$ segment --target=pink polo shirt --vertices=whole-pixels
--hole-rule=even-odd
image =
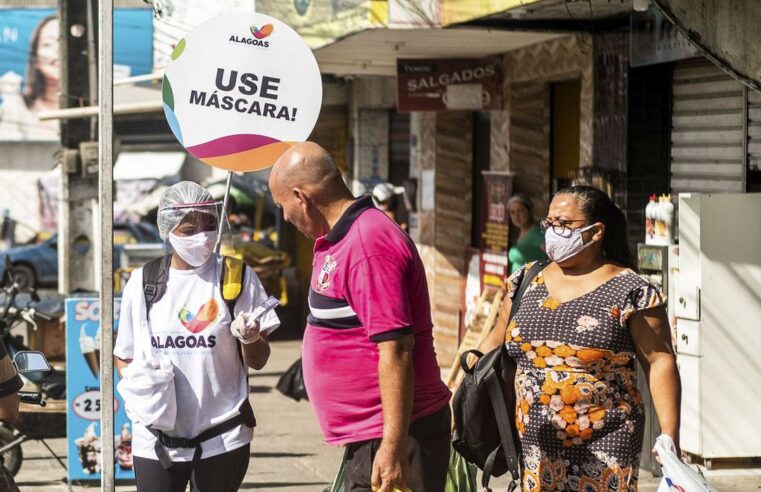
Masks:
[[[379,358],[377,343],[413,334],[415,339],[413,358],[415,382],[412,421],[436,412],[448,404],[451,394],[441,379],[433,343],[431,314],[425,271],[414,243],[389,217],[373,206],[371,197],[366,196],[356,200],[326,236],[317,239],[314,249],[313,271],[309,296],[310,313],[303,342],[303,372],[308,395],[327,443],[338,445],[383,437],[382,407],[377,369]]]

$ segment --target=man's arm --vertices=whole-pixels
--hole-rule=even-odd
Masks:
[[[20,399],[16,393],[22,388],[23,382],[18,375],[15,367],[6,353],[4,345],[0,341],[0,421],[12,424],[18,419]]]
[[[10,424],[12,424],[18,419],[20,400],[17,394],[15,392],[0,399],[0,421]]]
[[[403,489],[406,485],[408,474],[407,442],[413,401],[414,387],[413,356],[414,338],[412,334],[396,339],[378,343],[379,355],[378,371],[383,411],[383,434],[381,444],[376,454],[372,470],[372,486],[383,492],[390,492],[395,488]]]

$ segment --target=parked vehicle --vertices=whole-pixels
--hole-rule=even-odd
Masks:
[[[0,312],[0,341],[5,344],[6,351],[17,367],[23,378],[37,386],[39,391],[29,392],[19,392],[19,397],[23,402],[46,406],[44,398],[65,399],[66,390],[65,371],[51,368],[44,356],[38,352],[31,352],[23,343],[20,337],[11,335],[11,328],[19,323],[26,323],[36,330],[36,319],[52,319],[47,315],[37,310],[32,306],[41,300],[34,289],[28,291],[30,300],[22,308],[17,305],[18,295],[23,292],[11,276],[12,268],[10,259],[7,255],[4,260],[4,273],[2,281],[5,305]],[[12,476],[18,472],[23,458],[21,444],[31,439],[38,439],[50,450],[49,446],[45,443],[44,438],[62,437],[61,432],[56,435],[47,435],[43,430],[52,426],[33,426],[29,430],[22,425],[14,426],[0,423],[0,460]],[[62,460],[53,453],[54,457],[64,466]],[[65,426],[58,426],[65,436]],[[39,356],[44,360],[44,370],[40,369],[43,365]],[[45,417],[49,418],[54,414],[49,414]],[[60,415],[65,417],[65,412]]]
[[[55,235],[39,244],[16,247],[0,253],[0,260],[5,257],[9,257],[11,261],[11,271],[21,290],[55,285],[58,281],[58,237]],[[125,244],[146,243],[162,243],[156,226],[142,222],[140,223],[118,224],[114,226],[114,264],[118,265],[121,252]],[[0,261],[0,275],[4,275],[5,261]]]
[[[36,319],[51,320],[51,316],[35,309],[34,305],[40,302],[40,297],[34,289],[23,290],[8,272],[13,272],[10,260],[7,255],[3,261],[5,273],[2,278],[2,289],[5,305],[0,312],[0,339],[4,344],[9,357],[14,358],[16,353],[29,351],[28,347],[24,345],[22,338],[11,334],[12,328],[20,323],[25,323],[35,330],[37,329]],[[44,373],[32,373],[24,377],[39,387],[46,397],[54,399],[65,399],[65,371],[53,369]],[[20,307],[16,304],[20,293],[29,293],[29,300],[24,307]]]

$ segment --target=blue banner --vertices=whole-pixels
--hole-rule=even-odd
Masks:
[[[100,308],[98,299],[78,298],[66,300],[66,360],[67,408],[68,481],[101,480],[101,437],[100,412],[101,406],[99,377],[100,337],[99,314]],[[116,479],[134,479],[132,456],[132,443],[131,424],[127,417],[121,397],[116,393],[116,397],[114,402],[115,414],[114,419]],[[119,312],[120,300],[115,300],[115,313]],[[118,375],[115,370],[114,383],[118,383]],[[118,323],[116,319],[114,329]]]
[[[0,9],[0,140],[58,140],[58,121],[38,121],[38,112],[58,109],[60,94],[59,25],[56,9],[48,8],[29,8],[25,9]],[[114,78],[152,73],[153,53],[153,32],[152,9],[116,9],[114,13]]]

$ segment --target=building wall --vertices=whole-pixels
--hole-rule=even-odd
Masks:
[[[524,82],[511,84],[511,103],[509,119],[510,131],[510,150],[508,154],[510,170],[515,173],[514,190],[529,195],[533,199],[536,214],[544,215],[548,207],[551,187],[550,132],[550,98],[549,85],[544,82]]]
[[[571,36],[533,45],[526,48],[506,53],[504,57],[504,92],[509,94],[511,84],[523,82],[550,82],[574,79],[581,79],[580,114],[580,167],[592,166],[594,123],[594,63],[592,38],[587,34]],[[509,96],[504,99],[509,102],[511,98]],[[505,106],[508,111],[511,107]]]
[[[594,115],[593,165],[610,184],[614,199],[618,205],[625,209],[627,205],[626,184],[627,158],[628,75],[629,69],[629,34],[625,32],[595,34],[594,78]]]
[[[418,215],[419,227],[414,236],[419,246],[428,277],[434,327],[434,340],[440,366],[449,365],[455,356],[458,343],[462,304],[467,251],[470,245],[470,237],[473,200],[472,193],[473,117],[471,112],[439,112],[435,113],[416,113],[412,115],[411,128],[413,147],[411,154],[411,168],[420,181],[423,172],[434,172],[434,210],[421,210]],[[421,182],[419,195],[425,194]]]
[[[627,33],[608,33],[593,35],[585,33],[552,40],[505,53],[503,57],[503,97],[504,111],[496,112],[492,133],[492,170],[510,170],[516,174],[515,189],[530,195],[536,203],[538,215],[546,210],[552,189],[550,125],[552,116],[551,83],[576,80],[580,83],[579,105],[579,133],[578,179],[601,178],[604,183],[613,183],[608,189],[612,191],[621,205],[625,206],[626,147],[627,143],[628,37]]]
[[[358,195],[366,191],[364,183],[374,180],[388,180],[389,152],[389,108],[395,107],[395,80],[391,77],[359,77],[351,82],[349,108],[350,158],[349,172],[347,177],[354,193]]]

